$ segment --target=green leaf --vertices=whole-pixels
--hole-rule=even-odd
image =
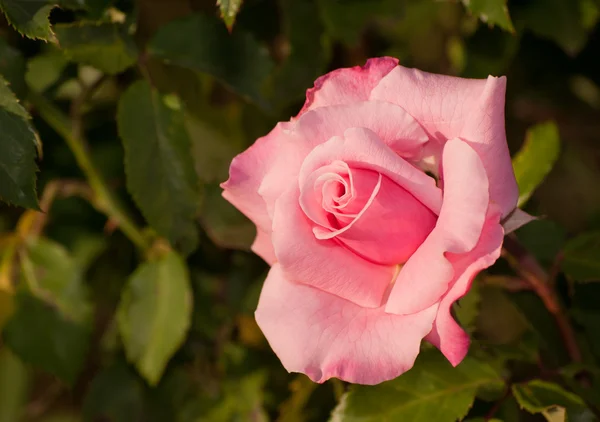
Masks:
[[[222,398],[201,420],[214,421],[245,421],[268,422],[268,416],[262,405],[263,401],[263,391],[267,376],[264,372],[260,371],[245,376],[239,379],[227,380],[224,384]]]
[[[185,116],[177,97],[161,95],[146,82],[138,81],[130,86],[120,99],[117,117],[118,126],[125,151],[125,166],[127,177],[127,187],[150,225],[186,254],[194,250],[198,240],[195,217],[200,205],[200,194],[191,151],[191,142],[185,126]]]
[[[152,385],[156,385],[160,379],[169,360],[184,341],[191,322],[192,306],[192,295],[189,276],[185,263],[181,256],[174,252],[170,252],[156,260],[144,263],[132,275],[123,293],[117,312],[119,328],[128,360],[134,364],[145,379]]]
[[[522,408],[533,414],[542,413],[548,421],[560,420],[565,421],[564,415],[561,419],[560,415],[566,413],[557,408],[565,409],[567,413],[577,413],[584,409],[585,405],[582,399],[575,394],[567,391],[556,384],[540,380],[534,380],[525,383],[513,384],[511,388],[514,396]],[[558,414],[560,418],[555,418]]]
[[[28,400],[30,387],[31,372],[27,366],[5,347],[0,350],[0,422],[14,422],[22,419],[21,416]]]
[[[484,22],[492,26],[497,25],[503,29],[510,32],[515,32],[512,22],[509,15],[508,9],[506,4],[507,0],[463,0],[465,7],[472,13],[480,18]]]
[[[144,408],[144,386],[142,380],[123,362],[119,361],[98,374],[92,381],[83,405],[84,421],[96,421],[105,420],[115,422],[141,422]]]
[[[366,422],[387,420],[391,421],[432,422],[453,422],[466,416],[474,400],[478,388],[502,385],[502,380],[497,372],[488,364],[467,356],[462,363],[455,368],[435,349],[421,352],[412,369],[394,380],[374,386],[353,386],[333,412],[332,422]]]
[[[576,281],[600,281],[600,231],[596,231],[587,233],[570,240],[566,245],[563,251],[562,270]]]
[[[54,29],[60,45],[69,59],[76,62],[90,65],[108,74],[116,74],[122,72],[136,62],[138,53],[133,38],[128,32],[125,25],[113,23],[95,23],[80,22],[73,24],[65,24],[55,25]]]
[[[28,113],[20,104],[7,85],[6,81],[0,75],[0,128],[3,128],[0,132],[0,198],[5,201],[23,207],[38,209],[38,204],[35,185],[37,167],[35,162],[37,143],[37,135],[30,123],[30,118]]]
[[[8,44],[8,43],[5,39],[0,37],[0,73],[7,81],[11,89],[18,97],[23,98],[26,94],[26,89],[24,77],[25,71],[25,61],[20,51]]]
[[[78,267],[70,255],[61,245],[46,239],[40,239],[28,242],[27,253],[21,257],[22,276],[28,289],[21,289],[17,295],[17,310],[4,329],[4,341],[23,360],[41,368],[71,383],[75,381],[84,363],[89,345],[92,328],[92,314],[86,287],[83,283],[84,268]]]
[[[403,9],[402,4],[394,0],[371,0],[367,2],[362,0],[349,0],[345,1],[335,0],[318,0],[321,18],[329,35],[333,38],[342,42],[348,46],[357,46],[365,26],[376,17],[384,16],[397,16]]]
[[[453,309],[454,313],[460,324],[467,332],[471,333],[475,331],[477,319],[479,312],[481,301],[480,288],[478,280],[475,279],[469,292],[463,297],[453,304]]]
[[[41,39],[47,41],[54,41],[54,36],[48,18],[51,11],[55,5],[49,4],[49,0],[0,0],[0,8],[4,13],[8,21],[18,32],[27,37]]]
[[[237,30],[230,35],[219,20],[198,14],[175,20],[160,28],[148,46],[148,52],[152,55],[163,60],[167,63],[176,65],[196,71],[207,73],[218,79],[235,92],[264,107],[268,107],[262,93],[265,82],[271,71],[273,65],[266,48],[260,45],[251,35]]]
[[[566,234],[565,229],[552,220],[540,219],[531,222],[519,228],[516,232],[518,238],[522,243],[535,257],[541,263],[546,266],[552,265],[566,241]]]
[[[200,222],[210,238],[214,243],[223,247],[235,249],[249,250],[250,247],[256,235],[256,229],[254,224],[241,212],[222,197],[222,189],[217,185],[205,185],[205,196],[200,217]]]
[[[221,17],[230,31],[233,27],[237,15],[239,11],[242,4],[243,0],[217,0],[217,5],[219,6]]]
[[[324,27],[320,20],[315,18],[319,12],[316,0],[280,0],[283,24],[289,46],[289,54],[282,66],[276,71],[273,83],[273,93],[276,104],[280,107],[284,106],[294,101],[304,99],[306,90],[311,87],[316,79],[323,74],[329,58],[330,43],[324,39]]]
[[[560,139],[558,129],[555,123],[551,122],[546,122],[534,126],[528,130],[524,144],[521,149],[515,156],[512,161],[517,182],[519,186],[519,195],[518,206],[522,207],[527,201],[538,186],[544,179],[550,171],[558,158],[560,151]]]
[[[538,36],[544,38],[552,40],[556,43],[566,52],[571,55],[576,55],[585,46],[588,36],[588,31],[584,25],[585,19],[582,15],[580,0],[565,1],[563,0],[531,0],[523,4],[523,10],[519,10],[518,15],[519,20],[523,20],[525,26]]]
[[[35,56],[27,62],[27,70],[25,74],[25,79],[29,88],[37,92],[42,92],[49,88],[58,81],[62,74],[68,64],[67,60],[61,52],[57,50],[51,50],[49,52]]]

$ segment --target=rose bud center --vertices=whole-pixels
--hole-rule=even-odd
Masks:
[[[435,226],[436,215],[406,190],[385,176],[373,170],[354,168],[342,161],[337,161],[320,168],[312,173],[302,188],[300,204],[308,218],[314,223],[313,230],[316,238],[321,240],[334,239],[342,245],[366,259],[379,264],[392,265],[404,263],[415,252]]]

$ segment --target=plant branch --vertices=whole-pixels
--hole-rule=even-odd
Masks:
[[[32,94],[29,99],[40,115],[58,134],[62,136],[74,155],[78,165],[84,174],[94,194],[95,206],[117,224],[120,229],[140,250],[147,252],[150,248],[150,244],[140,229],[127,214],[109,189],[106,183],[93,164],[80,130],[77,126],[73,127],[69,119],[61,110],[40,94]]]
[[[568,353],[572,361],[577,362],[582,362],[582,355],[576,339],[575,333],[555,291],[553,288],[553,281],[537,261],[518,241],[514,235],[510,235],[505,238],[504,245],[504,249],[505,255],[511,265],[520,276],[530,284],[532,288],[540,298],[549,312],[551,313],[555,320]]]

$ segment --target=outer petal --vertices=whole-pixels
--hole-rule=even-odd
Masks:
[[[491,212],[487,220],[481,237],[476,247],[473,251],[457,260],[453,264],[456,269],[457,274],[460,274],[448,292],[441,301],[436,319],[432,330],[426,339],[440,349],[450,362],[454,365],[460,363],[467,353],[469,344],[469,337],[454,320],[451,314],[451,308],[453,303],[462,297],[469,291],[472,281],[478,272],[492,265],[500,255],[504,235],[504,231],[499,222],[499,211]]]
[[[446,291],[455,274],[453,266],[447,257],[448,253],[463,254],[472,250],[476,245],[481,234],[489,202],[488,183],[484,167],[476,152],[463,141],[457,139],[446,142],[443,154],[444,198],[439,218],[435,227],[428,237],[401,270],[391,291],[385,311],[397,314],[410,314],[426,308],[437,302]]]
[[[272,254],[266,252],[273,247],[269,244],[272,223],[264,200],[258,193],[259,187],[265,175],[269,170],[271,161],[279,154],[279,145],[285,123],[280,123],[266,136],[257,140],[251,147],[234,158],[230,167],[230,176],[228,180],[221,184],[223,190],[223,196],[257,225],[257,237],[251,248],[269,263]]]
[[[363,384],[376,384],[396,377],[411,368],[419,351],[421,339],[430,331],[437,309],[437,305],[413,315],[401,316],[386,314],[382,308],[372,309],[362,308],[352,303],[309,286],[294,283],[287,280],[279,264],[274,264],[263,287],[256,314],[256,320],[274,350],[288,371],[306,373],[314,382],[323,382],[334,376],[348,382]]]
[[[370,58],[363,67],[344,68],[335,70],[321,77],[316,80],[313,88],[307,90],[307,99],[298,117],[305,112],[311,109],[324,106],[343,104],[348,104],[354,102],[367,100],[371,91],[387,73],[397,66],[398,60],[390,57]]]
[[[257,234],[255,240],[251,246],[251,250],[265,260],[269,265],[273,265],[275,263],[276,259],[271,238],[271,234],[270,229],[268,232],[260,228],[257,228]]]
[[[491,76],[486,80],[466,79],[432,74],[399,66],[386,75],[379,84],[371,93],[371,99],[387,101],[397,104],[406,110],[421,124],[431,137],[443,142],[449,139],[460,138],[466,141],[481,157],[489,177],[491,200],[500,205],[504,217],[513,210],[518,198],[518,189],[512,168],[505,132],[504,103],[506,84],[506,77],[496,78]]]
[[[385,293],[393,278],[395,270],[393,266],[379,265],[366,261],[342,246],[335,240],[317,240],[312,230],[313,223],[304,215],[299,203],[299,190],[297,186],[292,186],[277,201],[274,218],[272,238],[276,256],[282,270],[288,279],[295,282],[307,284],[365,307],[374,308],[381,306]]]

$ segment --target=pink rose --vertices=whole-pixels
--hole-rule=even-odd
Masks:
[[[505,77],[476,80],[436,75],[398,66],[396,59],[386,57],[369,60],[365,66],[336,70],[316,80],[299,115],[279,125],[233,160],[223,195],[257,225],[257,237],[251,248],[272,266],[262,291],[255,317],[270,344],[288,371],[304,373],[318,383],[334,377],[354,383],[374,384],[397,377],[413,366],[423,338],[438,347],[454,366],[467,354],[469,339],[450,314],[452,303],[466,294],[476,274],[494,263],[500,254],[504,233],[501,222],[515,210],[518,192],[505,137],[504,117]]]

